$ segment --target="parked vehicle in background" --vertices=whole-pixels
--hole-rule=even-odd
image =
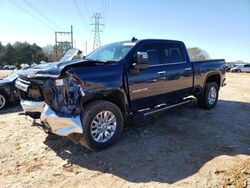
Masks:
[[[230,72],[232,68],[236,66],[235,64],[226,64],[225,67],[226,72]]]
[[[21,100],[21,104],[26,114],[33,118],[41,119],[41,126],[48,132],[63,136],[68,136],[94,150],[102,149],[113,144],[118,140],[123,128],[124,121],[131,117],[144,117],[160,111],[165,110],[189,103],[196,97],[201,108],[212,109],[217,103],[220,87],[224,85],[225,77],[225,59],[198,61],[194,62],[190,61],[185,45],[182,41],[162,40],[138,40],[133,38],[131,41],[118,42],[100,47],[83,59],[73,60],[72,57],[67,57],[59,62],[44,64],[29,68],[25,68],[19,73],[19,77],[16,81],[16,86]],[[78,54],[72,51],[72,55]]]
[[[11,65],[6,65],[2,68],[5,70],[9,70],[9,66]]]
[[[250,64],[239,64],[234,67],[230,69],[230,72],[250,72]]]
[[[15,70],[16,68],[16,66],[10,65],[5,65],[4,68],[4,70]]]
[[[19,71],[15,71],[9,75],[2,80],[0,80],[0,110],[7,106],[9,104],[14,102],[18,102],[19,100],[16,91],[15,84],[15,80],[17,79]]]
[[[9,70],[15,70],[16,68],[16,66],[11,66],[13,65],[9,66]]]

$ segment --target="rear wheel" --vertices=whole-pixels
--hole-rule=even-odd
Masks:
[[[99,100],[100,101],[96,101],[92,102],[85,106],[84,111],[82,115],[82,122],[84,129],[83,138],[84,136],[85,143],[87,147],[93,150],[98,150],[103,149],[110,146],[116,142],[120,136],[122,131],[123,125],[123,118],[122,114],[120,110],[116,105],[112,103],[107,101]]]
[[[2,93],[0,93],[0,110],[4,108],[7,104],[7,100],[6,96]]]
[[[217,103],[218,99],[219,89],[218,84],[215,82],[208,82],[205,87],[205,89],[202,95],[198,97],[197,96],[198,102],[198,103],[202,108],[209,109],[213,108]]]

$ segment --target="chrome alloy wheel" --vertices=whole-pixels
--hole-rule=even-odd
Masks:
[[[0,94],[0,109],[1,109],[5,106],[6,102],[6,101],[5,97]]]
[[[91,124],[91,135],[93,139],[97,142],[102,143],[108,141],[114,134],[116,129],[117,123],[117,121],[114,114],[112,112],[108,111],[103,111],[96,115]]]
[[[213,105],[217,98],[217,91],[215,87],[211,87],[208,92],[208,103],[211,105]]]

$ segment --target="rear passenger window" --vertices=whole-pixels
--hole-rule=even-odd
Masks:
[[[155,43],[149,43],[142,45],[137,51],[143,52],[147,52],[148,54],[149,65],[156,65],[160,64],[159,49],[159,43],[158,45]]]
[[[169,43],[171,44],[163,44],[163,63],[173,63],[184,62],[185,60],[181,51],[181,49],[179,45],[177,44],[173,44]]]

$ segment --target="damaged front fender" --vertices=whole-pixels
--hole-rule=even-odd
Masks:
[[[46,103],[49,106],[58,114],[61,116],[73,116],[80,115],[82,109],[81,108],[81,100],[84,95],[85,95],[84,90],[82,83],[75,79],[73,75],[66,73],[65,73],[63,77],[58,79],[52,80],[50,79],[45,82],[42,87],[44,99]]]

